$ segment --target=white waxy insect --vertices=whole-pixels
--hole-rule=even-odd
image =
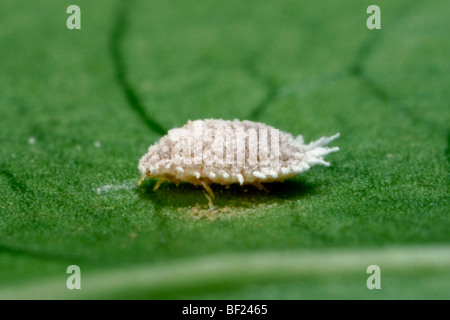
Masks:
[[[323,137],[306,145],[301,135],[294,138],[290,133],[282,132],[266,124],[249,121],[208,119],[204,120],[189,121],[182,127],[171,130],[155,144],[149,147],[148,152],[140,159],[138,167],[142,175],[141,182],[146,178],[160,178],[154,187],[155,192],[163,181],[167,180],[174,183],[186,182],[196,185],[202,185],[206,191],[210,207],[214,196],[209,184],[215,183],[225,185],[236,183],[243,185],[249,184],[263,190],[267,190],[262,184],[288,179],[308,170],[313,166],[318,164],[329,166],[330,164],[322,159],[328,154],[339,150],[339,147],[326,148],[328,143],[339,137],[339,133],[329,137]]]

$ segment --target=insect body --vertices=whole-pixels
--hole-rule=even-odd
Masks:
[[[207,197],[211,207],[214,195],[210,187],[211,183],[226,185],[237,183],[241,185],[253,185],[260,189],[266,190],[262,184],[277,181],[282,181],[308,170],[312,166],[319,164],[329,166],[330,164],[322,159],[328,154],[339,150],[339,147],[327,148],[327,144],[337,138],[339,134],[329,137],[323,137],[306,145],[301,135],[294,138],[290,133],[282,132],[266,124],[249,121],[208,119],[204,120],[189,121],[185,126],[171,130],[155,144],[149,147],[148,151],[140,160],[138,167],[142,175],[141,181],[146,178],[160,178],[154,187],[155,191],[163,181],[167,180],[174,183],[187,182],[197,185],[202,185],[208,193]]]

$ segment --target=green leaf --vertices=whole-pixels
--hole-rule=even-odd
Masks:
[[[66,29],[68,1],[3,1],[0,7],[0,298],[282,298],[449,298],[449,250],[450,238],[449,195],[450,51],[448,24],[450,8],[440,2],[378,1],[382,18],[380,31],[366,29],[368,1],[221,1],[77,1],[82,17],[81,30]],[[155,181],[148,180],[138,188],[138,159],[169,129],[200,118],[246,119],[263,122],[309,140],[340,132],[339,152],[327,157],[332,167],[316,167],[290,181],[268,185],[269,195],[252,188],[212,186],[216,195],[215,210],[209,210],[202,190],[188,184],[163,184],[157,192],[151,191]],[[65,288],[67,266],[79,264],[82,274],[82,290],[76,293]],[[382,290],[368,290],[366,268],[373,263],[381,267]]]

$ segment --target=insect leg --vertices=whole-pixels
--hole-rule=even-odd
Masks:
[[[261,184],[261,182],[257,181],[256,181],[251,184],[260,190],[262,190],[266,192],[266,193],[270,193],[270,192],[266,187]]]
[[[204,181],[200,180],[201,185],[202,185],[212,199],[216,198],[215,197],[215,196],[212,190],[209,185],[210,184],[208,184]]]
[[[214,208],[213,202],[211,197],[205,192],[203,192],[205,196],[208,200],[208,205],[210,209]]]
[[[156,183],[153,188],[153,191],[156,191],[160,186],[166,179],[164,178],[160,178]]]

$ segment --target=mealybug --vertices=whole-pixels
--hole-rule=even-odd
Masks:
[[[268,190],[261,184],[277,181],[283,181],[307,170],[312,166],[319,164],[329,166],[330,164],[322,159],[328,154],[339,150],[339,147],[326,148],[328,143],[339,137],[339,133],[330,137],[323,137],[306,145],[301,135],[294,138],[290,133],[282,132],[266,124],[249,121],[208,119],[204,120],[189,121],[185,126],[171,130],[155,144],[151,146],[148,151],[140,160],[138,167],[142,175],[141,181],[146,178],[160,178],[154,187],[155,192],[163,181],[167,180],[174,183],[187,182],[197,185],[202,185],[207,192],[207,197],[211,207],[214,195],[210,187],[212,183],[227,185],[235,183],[242,185],[249,184],[263,190]]]

